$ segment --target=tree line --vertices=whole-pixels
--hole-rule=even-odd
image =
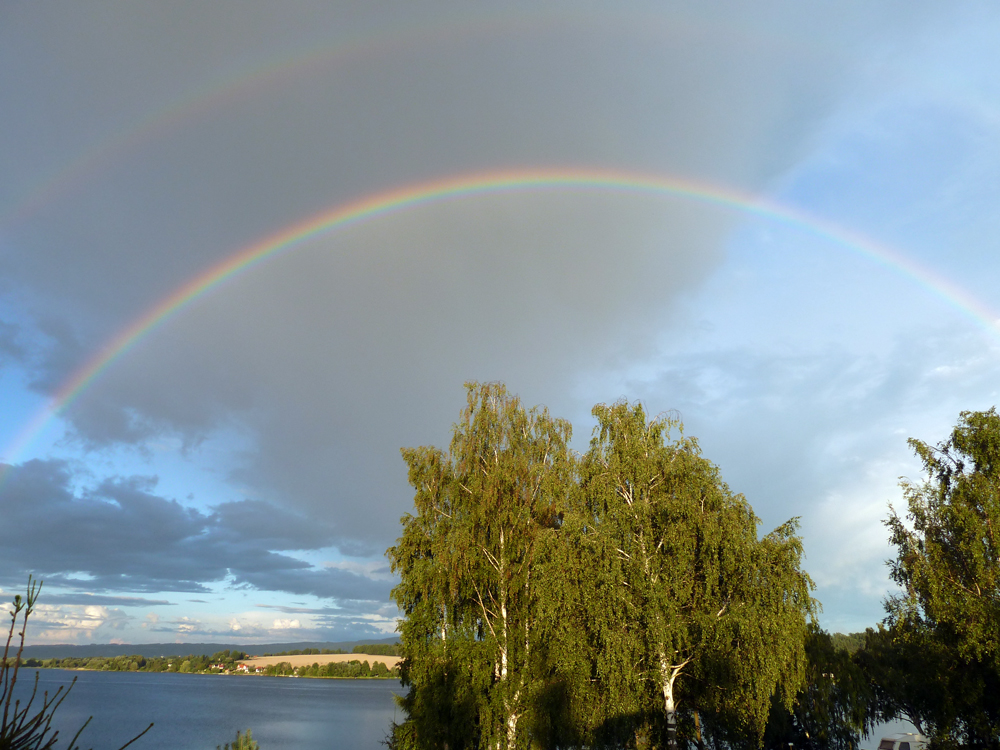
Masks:
[[[994,413],[965,413],[950,442],[934,448],[912,441],[929,474],[925,483],[903,485],[909,511],[903,519],[892,510],[887,523],[900,555],[891,572],[905,593],[888,601],[886,622],[864,634],[830,636],[818,627],[812,581],[802,567],[802,546],[794,518],[762,537],[750,503],[727,485],[673,416],[648,418],[640,404],[596,405],[597,426],[586,454],[570,451],[571,426],[540,408],[527,409],[501,383],[473,384],[447,450],[431,447],[403,449],[416,509],[402,518],[402,536],[386,553],[401,582],[392,593],[400,609],[404,722],[394,725],[387,743],[398,748],[695,747],[701,748],[802,747],[856,748],[862,734],[880,721],[904,715],[941,745],[996,747],[999,725],[997,553],[991,526],[1000,522],[1000,421]],[[971,533],[968,549],[955,539]]]
[[[351,660],[344,662],[329,662],[325,664],[313,663],[312,665],[294,666],[287,662],[283,662],[265,667],[264,674],[274,676],[288,676],[349,679],[365,678],[398,679],[399,675],[398,667],[390,669],[382,662],[376,661],[370,666],[368,661]]]
[[[146,657],[139,655],[111,657],[69,657],[61,659],[26,659],[20,663],[26,668],[49,668],[81,670],[139,672],[213,673],[217,674],[235,671],[239,662],[248,658],[245,652],[233,650],[220,652],[211,656],[195,655],[160,657]],[[331,662],[324,665],[316,664],[294,667],[287,662],[267,666],[264,670],[265,675],[314,677],[351,678],[395,678],[399,676],[398,668],[389,669],[384,663],[376,661],[370,665],[368,661],[351,660],[346,662]]]
[[[233,649],[220,651],[210,656],[199,655],[147,657],[140,655],[127,655],[111,657],[73,657],[45,659],[28,659],[23,661],[23,666],[30,668],[82,669],[100,671],[184,672],[219,672],[234,668],[238,662],[248,658],[245,652]],[[223,665],[223,669],[213,669],[211,665]]]

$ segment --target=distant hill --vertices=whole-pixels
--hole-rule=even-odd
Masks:
[[[100,644],[76,645],[62,644],[25,646],[23,658],[45,659],[80,658],[97,656],[108,657],[130,655],[141,655],[146,657],[194,655],[210,656],[220,651],[238,649],[250,654],[276,653],[310,648],[321,649],[340,649],[349,653],[358,645],[375,644],[394,644],[399,642],[398,635],[381,639],[368,638],[361,640],[338,642],[299,642],[255,644],[225,643],[159,643],[137,644]]]

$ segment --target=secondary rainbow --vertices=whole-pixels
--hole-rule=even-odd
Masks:
[[[47,405],[20,434],[5,455],[8,462],[15,458],[51,420],[76,399],[100,374],[128,352],[135,344],[195,300],[224,283],[323,234],[390,214],[441,202],[525,191],[586,191],[631,193],[694,201],[780,223],[842,247],[903,275],[977,321],[985,329],[996,336],[1000,331],[995,315],[962,289],[938,277],[891,248],[795,208],[729,188],[684,178],[613,170],[585,169],[523,169],[454,176],[400,187],[342,204],[288,227],[238,251],[174,291],[125,328],[62,385]]]
[[[611,24],[618,24],[620,32],[663,39],[666,45],[676,36],[693,33],[708,34],[696,21],[675,19],[666,24],[657,14],[641,17],[641,23],[616,14],[583,15],[576,9],[573,14],[544,9],[512,15],[494,12],[442,22],[409,23],[341,39],[323,39],[319,44],[273,55],[208,80],[183,92],[166,104],[140,117],[136,122],[83,150],[64,166],[38,181],[0,217],[0,228],[8,228],[24,222],[65,193],[95,181],[126,156],[172,134],[201,117],[256,94],[286,85],[291,81],[319,71],[386,58],[405,49],[435,49],[454,39],[487,41],[502,34],[537,32],[568,28],[574,23],[586,31],[598,29],[606,32]],[[755,44],[772,51],[780,45],[794,45],[799,53],[815,53],[815,46],[803,47],[796,40],[758,30],[751,32],[744,26],[713,24],[710,34],[717,39],[721,33],[731,46]]]
[[[95,181],[130,153],[137,153],[157,140],[162,140],[198,119],[251,96],[279,88],[316,72],[383,59],[406,49],[436,49],[452,39],[470,40],[480,37],[487,40],[500,34],[535,32],[572,22],[585,23],[585,17],[544,10],[512,17],[497,12],[471,18],[457,18],[443,22],[408,23],[338,40],[325,39],[317,45],[269,56],[253,65],[241,67],[196,86],[142,117],[130,126],[87,148],[65,165],[31,187],[22,198],[0,215],[0,229],[15,226],[29,219],[64,193]],[[675,34],[683,27],[677,22],[661,26],[660,32]],[[647,18],[635,33],[648,34],[655,25]],[[617,15],[599,19],[599,27],[606,30],[611,20],[621,20]],[[743,27],[727,27],[729,36],[747,35]],[[779,42],[775,39],[765,39],[767,48],[773,50]]]

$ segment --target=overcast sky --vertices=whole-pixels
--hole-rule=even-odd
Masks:
[[[385,554],[413,501],[399,447],[446,443],[464,402],[463,381],[494,380],[573,423],[575,448],[587,449],[595,403],[640,399],[651,414],[675,410],[734,491],[745,494],[767,531],[798,515],[825,628],[847,632],[877,623],[888,588],[886,516],[900,476],[920,477],[905,439],[943,440],[962,410],[985,409],[997,402],[1000,298],[1000,11],[990,3],[396,3],[220,0],[212,3],[6,2],[0,11],[0,460],[11,466],[0,481],[0,589],[7,600],[32,572],[47,582],[31,642],[340,640],[392,634],[397,616]],[[687,196],[598,186],[488,191],[402,207],[304,241],[193,299],[135,342],[66,403],[52,400],[122,332],[188,282],[264,238],[353,202],[444,180],[530,170],[608,170],[743,195],[839,228],[841,242],[770,215]]]

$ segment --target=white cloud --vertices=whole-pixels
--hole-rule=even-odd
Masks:
[[[202,626],[201,620],[195,619],[184,616],[176,619],[171,623],[175,625],[177,633],[181,635],[197,632],[201,630]]]
[[[94,639],[99,631],[120,630],[126,629],[134,618],[126,614],[120,609],[101,606],[63,605],[56,606],[39,603],[29,623],[28,636],[30,642],[78,642],[84,639]]]

